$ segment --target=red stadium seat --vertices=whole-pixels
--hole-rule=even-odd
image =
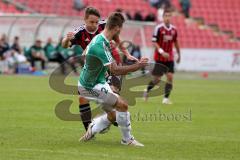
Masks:
[[[240,37],[240,10],[239,12],[240,5],[239,0],[191,0],[192,5],[191,12],[191,16],[196,17],[203,17],[207,24],[217,24],[223,30],[230,30],[234,33]],[[191,24],[189,25],[185,23],[185,18],[182,16],[174,16],[173,19],[173,24],[177,27],[179,34],[179,40],[182,47],[193,48],[236,48],[240,46],[239,43],[228,43],[228,37],[215,36],[212,30],[203,30],[199,29],[197,24]],[[148,13],[152,13],[156,14],[156,9],[150,6],[148,2],[144,0],[113,0],[109,1],[105,0],[85,0],[89,5],[98,8],[101,12],[102,16],[104,17],[108,16],[109,12],[116,10],[118,7],[128,12],[133,16],[136,11],[140,11],[145,17]],[[35,0],[15,0],[21,3],[25,4],[33,9],[42,13],[51,14],[65,15],[72,16],[78,16],[84,13],[73,10],[73,0],[43,0],[39,1]],[[4,4],[0,1],[0,8],[6,12],[19,13],[14,7],[9,7]],[[151,39],[153,31],[152,27],[148,27],[150,28],[145,28],[145,34],[147,39]],[[179,10],[180,10],[179,0],[171,0],[173,5]],[[147,40],[147,45],[151,46],[152,44],[151,40]],[[139,37],[135,39],[139,44],[142,40]]]

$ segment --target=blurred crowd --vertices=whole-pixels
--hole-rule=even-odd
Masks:
[[[172,9],[173,7],[171,1],[172,0],[145,0],[148,1],[151,6],[157,9],[157,14],[153,13],[148,13],[148,14],[144,16],[141,11],[137,11],[132,15],[127,11],[125,11],[119,8],[120,9],[116,9],[116,11],[124,13],[126,19],[130,20],[139,21],[152,22],[159,21],[157,22],[162,22],[162,16],[165,9]],[[190,12],[191,4],[190,0],[179,0],[179,6],[180,4],[182,14],[187,18],[191,17],[190,16]]]
[[[40,62],[37,64],[40,64],[40,68],[43,72],[47,67],[47,63],[51,62],[55,62],[59,64],[61,68],[62,75],[66,73],[66,67],[67,65],[71,67],[75,74],[78,74],[76,67],[83,64],[83,60],[81,59],[77,59],[78,56],[82,54],[82,50],[79,46],[75,46],[71,48],[67,49],[63,48],[61,45],[61,39],[60,39],[58,44],[54,45],[51,38],[48,38],[47,42],[45,44],[39,39],[36,40],[33,45],[28,48],[23,48],[20,43],[20,39],[18,36],[14,37],[12,44],[8,43],[8,39],[6,35],[4,34],[3,34],[0,39],[0,64],[1,72],[10,73],[18,73],[18,68],[23,65],[21,64],[29,65],[31,71],[35,71],[37,69],[36,64],[36,62]],[[64,62],[65,65],[61,65]]]
[[[48,38],[47,42],[43,43],[40,39],[35,40],[34,44],[27,48],[26,47],[22,47],[20,41],[20,37],[15,36],[12,43],[8,43],[8,38],[4,33],[0,39],[0,72],[3,73],[10,74],[21,73],[19,68],[23,67],[28,67],[30,73],[35,72],[33,71],[39,70],[44,72],[47,68],[49,62],[58,63],[60,67],[59,68],[62,74],[66,74],[67,68],[71,69],[75,75],[78,75],[77,67],[83,66],[84,62],[82,55],[83,51],[81,47],[77,45],[71,47],[71,48],[66,49],[61,46],[62,37],[59,41],[55,46],[51,38]],[[141,51],[140,46],[136,45],[132,45],[132,46],[128,48],[130,54],[139,59],[141,58]],[[133,61],[129,61],[124,55],[123,58],[123,65],[128,65],[134,63]],[[141,72],[144,73],[144,70]]]
[[[0,72],[13,73],[19,73],[19,68],[22,64],[29,65],[31,71],[36,70],[36,61],[40,69],[44,71],[46,69],[49,62],[55,62],[59,64],[61,69],[61,73],[64,74],[66,73],[66,67],[69,66],[73,70],[75,74],[79,74],[78,73],[76,68],[83,65],[83,59],[75,58],[82,54],[83,50],[78,46],[74,46],[70,49],[66,49],[61,46],[61,38],[58,43],[53,43],[52,39],[48,38],[47,42],[43,43],[40,39],[36,39],[34,43],[30,47],[26,48],[21,46],[20,41],[20,37],[16,36],[10,44],[8,38],[4,33],[0,38]],[[172,8],[171,0],[144,0],[148,1],[151,6],[157,9],[157,13],[149,13],[143,17],[141,10],[131,14],[127,11],[120,9],[120,8],[115,10],[123,13],[126,19],[130,20],[139,21],[162,22],[162,16],[165,9]],[[190,0],[179,0],[179,5],[180,3],[182,13],[184,14],[186,18],[190,18],[189,11],[190,13],[191,4]],[[141,58],[141,52],[139,46],[134,46],[129,52],[137,58]],[[75,9],[80,10],[84,9],[87,4],[84,4],[82,0],[74,0],[74,5]],[[122,61],[126,64],[130,64],[133,62],[128,62],[124,56]],[[66,65],[61,65],[64,61]]]

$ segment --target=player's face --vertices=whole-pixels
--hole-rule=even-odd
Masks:
[[[89,15],[86,19],[85,17],[85,22],[87,30],[91,32],[93,32],[97,29],[99,20],[99,17],[98,17],[94,15]]]
[[[120,35],[122,27],[116,26],[114,29],[114,37],[118,37]]]
[[[165,13],[163,16],[163,20],[166,25],[169,25],[171,21],[172,14],[170,13]]]

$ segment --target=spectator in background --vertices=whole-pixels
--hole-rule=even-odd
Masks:
[[[14,39],[13,46],[12,44],[11,49],[15,50],[16,52],[21,53],[22,52],[19,41],[19,37],[17,36],[15,36]]]
[[[123,15],[125,20],[128,20],[129,18],[130,13],[128,16],[125,12],[122,12],[124,11],[120,8],[118,8],[114,11],[117,12],[123,13],[121,14]],[[130,18],[131,20],[131,17]]]
[[[73,7],[75,9],[78,11],[84,10],[83,9],[87,6],[85,5],[83,0],[74,0]]]
[[[166,6],[167,5],[163,4],[161,6],[157,11],[157,19],[159,23],[162,23],[163,21],[163,15],[165,8],[166,10]]]
[[[75,64],[79,64],[82,68],[84,65],[84,56],[82,56],[83,52],[83,50],[79,45],[75,45],[72,47],[74,54],[68,59],[71,61]]]
[[[134,16],[134,20],[139,21],[143,21],[143,18],[140,11],[137,11]]]
[[[4,33],[0,39],[0,59],[3,59],[3,54],[7,51],[9,50],[9,44],[7,42],[7,38],[5,34]]]
[[[44,45],[44,50],[46,58],[49,60],[53,58],[55,58],[55,52],[56,54],[55,49],[55,48],[53,44],[52,43],[52,39],[50,38],[49,37],[45,46]]]
[[[150,3],[153,8],[154,6],[157,10],[159,7],[160,0],[149,0]]]
[[[191,4],[190,0],[179,0],[180,5],[182,9],[182,13],[184,14],[186,18],[189,18],[190,17],[189,12],[190,12]]]
[[[41,64],[42,70],[45,70],[45,64],[47,60],[47,58],[45,56],[44,49],[43,49],[41,40],[36,40],[34,45],[32,47],[31,45],[30,52],[30,57],[31,65],[34,69],[35,65],[35,61],[41,61]]]
[[[61,69],[63,74],[66,74],[66,67],[65,64],[66,64],[68,65],[71,67],[75,74],[76,75],[78,75],[77,69],[76,68],[75,63],[72,59],[71,57],[75,54],[74,53],[73,49],[69,48],[63,48],[61,43],[63,38],[61,37],[59,42],[57,46],[56,47],[56,53],[58,57],[59,62],[61,63],[65,62],[63,63],[66,63],[63,65],[61,65],[62,68]],[[63,62],[60,62],[61,61]]]
[[[162,5],[165,5],[165,8],[171,8],[172,5],[171,4],[170,0],[160,0],[159,5],[160,8]]]
[[[132,18],[131,14],[127,11],[126,14],[126,16],[128,20],[132,20]]]
[[[155,15],[153,13],[149,13],[145,18],[145,21],[154,22],[156,19]]]
[[[9,50],[9,46],[6,34],[3,34],[1,38],[3,42],[7,49],[8,48]]]
[[[170,8],[171,7],[171,3],[170,0],[149,0],[149,1],[151,5],[152,6],[156,8],[156,9],[160,8],[163,4],[167,7],[165,8]]]
[[[13,65],[17,66],[19,64],[23,63],[27,63],[27,59],[25,55],[23,55],[22,49],[20,45],[19,38],[20,37],[16,36],[15,35],[13,43],[11,47],[12,57],[14,61],[15,64]]]
[[[7,50],[1,38],[0,41],[0,60],[3,60],[3,56],[4,52],[8,51]]]
[[[4,61],[7,62],[8,67],[8,71],[6,72],[11,73],[15,73],[17,68],[17,65],[22,63],[26,63],[27,62],[27,58],[20,52],[17,52],[17,51],[13,49],[10,49],[4,53],[3,58],[4,56]]]

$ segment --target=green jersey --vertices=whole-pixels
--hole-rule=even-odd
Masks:
[[[88,89],[92,89],[95,85],[100,83],[102,84],[106,83],[106,79],[105,76],[108,69],[107,65],[111,64],[113,62],[113,58],[111,54],[111,50],[110,43],[103,34],[98,34],[100,35],[95,36],[87,47],[86,50],[86,61],[84,66],[81,72],[79,80],[81,85],[86,88]]]

